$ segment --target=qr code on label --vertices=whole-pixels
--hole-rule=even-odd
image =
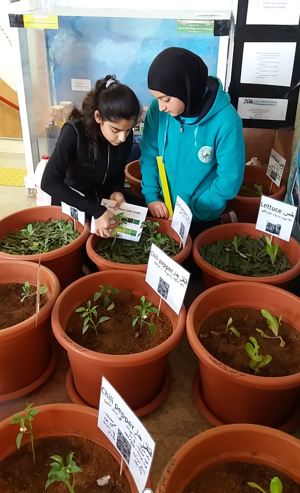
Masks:
[[[71,217],[77,220],[78,220],[78,209],[75,208],[70,206],[70,213]]]
[[[165,299],[169,298],[168,297],[169,290],[170,286],[167,282],[160,277],[159,279],[157,291],[160,296]]]
[[[131,446],[129,442],[121,431],[118,428],[116,446],[122,456],[128,465],[129,465],[131,452]]]
[[[278,180],[277,179],[277,173],[273,170],[271,170],[270,175],[271,179],[274,181]]]
[[[183,240],[185,232],[185,227],[183,223],[181,222],[180,226],[179,235],[182,240]]]

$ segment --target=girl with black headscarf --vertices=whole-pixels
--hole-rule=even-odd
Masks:
[[[242,129],[242,122],[236,111],[230,103],[229,95],[223,91],[222,84],[218,78],[208,76],[207,67],[201,58],[188,50],[181,48],[167,48],[156,57],[150,67],[148,75],[148,86],[154,98],[147,112],[141,144],[141,152],[142,190],[151,214],[158,218],[168,218],[168,209],[164,203],[156,160],[156,156],[161,156],[165,165],[173,208],[178,194],[191,209],[193,214],[193,221],[198,223],[199,230],[208,226],[208,222],[215,221],[224,210],[228,201],[237,195],[243,179],[245,163],[245,153]]]

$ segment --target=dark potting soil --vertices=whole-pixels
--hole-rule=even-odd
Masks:
[[[262,194],[268,196],[270,195],[270,188],[271,187],[266,184],[256,183],[248,180],[244,180],[239,191],[238,196],[245,197],[260,197],[260,194],[258,190],[255,186],[256,185],[262,186]]]
[[[280,479],[283,485],[283,493],[300,493],[300,485],[294,481],[285,474],[271,467],[267,466],[241,462],[225,462],[212,467],[208,469],[199,475],[185,488],[184,493],[254,493],[260,491],[246,484],[249,482],[254,482],[267,492],[270,491],[270,482],[276,475]]]
[[[268,355],[272,355],[272,361],[261,369],[258,376],[271,377],[280,377],[294,374],[300,372],[300,333],[282,319],[279,329],[279,334],[283,339],[285,343],[285,347],[280,347],[280,339],[268,339],[261,336],[256,330],[256,328],[263,330],[267,335],[272,336],[274,335],[268,326],[266,320],[259,311],[251,308],[231,308],[219,312],[212,315],[203,323],[199,337],[202,344],[211,355],[219,362],[223,363],[232,368],[247,374],[254,374],[254,371],[249,367],[250,359],[245,349],[245,345],[249,340],[250,336],[254,337],[260,347],[258,354],[263,356]],[[231,316],[232,320],[232,326],[241,333],[239,338],[234,335],[222,335],[225,331],[227,322]],[[220,335],[215,335],[210,332],[212,331],[220,333]]]
[[[30,443],[25,445],[2,461],[0,465],[0,493],[41,493],[45,491],[45,485],[51,468],[50,464],[55,461],[49,457],[59,454],[63,459],[66,466],[66,456],[74,451],[73,459],[83,471],[76,473],[75,486],[76,493],[130,493],[131,489],[124,474],[120,476],[120,467],[108,451],[89,440],[76,437],[67,437],[59,438],[51,437],[34,441],[36,457],[36,463],[34,467]],[[47,493],[69,493],[66,485],[60,482],[53,482],[47,489]],[[99,487],[96,481],[107,475],[111,477],[108,485]]]
[[[23,284],[17,283],[11,283],[7,284],[0,284],[0,330],[13,326],[29,318],[36,313],[36,295],[28,296],[22,303],[20,300],[23,292],[22,289]],[[40,308],[47,303],[47,295],[41,295],[40,300]],[[36,286],[30,286],[29,290],[31,294],[36,292]]]
[[[143,324],[140,336],[136,338],[135,335],[141,325],[139,320],[133,328],[132,325],[132,319],[134,315],[139,315],[139,311],[133,308],[140,305],[140,299],[133,295],[130,289],[121,291],[110,299],[116,304],[113,310],[108,311],[104,305],[102,297],[95,302],[91,296],[83,300],[79,306],[86,306],[87,301],[91,300],[92,306],[98,305],[97,311],[98,319],[104,316],[111,317],[111,319],[97,326],[99,337],[98,340],[94,329],[90,328],[82,335],[82,331],[84,320],[79,313],[74,312],[69,319],[66,330],[67,335],[79,345],[96,352],[117,355],[132,354],[142,352],[150,349],[159,345],[171,336],[173,332],[172,325],[166,316],[160,312],[158,317],[156,313],[150,313],[145,322],[156,324],[157,330],[155,336],[151,335],[148,325]]]

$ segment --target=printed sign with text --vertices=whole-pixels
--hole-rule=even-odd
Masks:
[[[182,306],[188,284],[190,276],[191,274],[173,260],[154,244],[152,243],[146,275],[146,281],[160,296],[178,315]]]
[[[119,209],[115,210],[114,207],[117,202],[112,200],[106,199],[102,199],[101,205],[105,206],[107,209],[115,215],[121,214],[119,221],[119,225],[116,229],[118,234],[118,238],[136,242],[139,242],[142,231],[142,223],[145,221],[148,209],[145,207],[138,206],[126,203],[122,203]],[[92,216],[91,227],[91,233],[95,233],[95,220]]]
[[[279,187],[281,182],[282,176],[284,169],[286,161],[284,158],[273,149],[271,151],[266,175]]]
[[[128,466],[139,492],[143,492],[148,478],[155,450],[155,443],[146,429],[135,414],[110,383],[103,376],[102,379],[98,420],[98,426],[112,443],[121,455]]]
[[[192,213],[190,209],[184,201],[178,196],[177,197],[171,226],[173,230],[174,229],[181,239],[183,247],[185,246],[188,236],[191,224],[192,218]]]
[[[76,207],[70,206],[67,204],[63,202],[61,202],[61,204],[62,212],[68,215],[79,222],[84,226],[85,224],[85,212],[78,210]]]
[[[297,207],[279,201],[266,196],[262,196],[256,225],[256,229],[278,237],[288,242],[290,239],[292,229],[297,210]]]

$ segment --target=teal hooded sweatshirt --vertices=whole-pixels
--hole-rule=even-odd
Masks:
[[[159,111],[158,102],[155,98],[151,103],[145,118],[143,134],[141,142],[141,153],[142,191],[146,200],[146,204],[159,200],[164,201],[159,176],[156,157],[162,156],[166,171],[173,208],[178,194],[190,208],[193,214],[193,221],[210,221],[216,219],[224,210],[228,201],[237,195],[243,180],[245,165],[245,150],[241,119],[231,104],[229,95],[223,91],[221,80],[216,79],[220,85],[213,105],[205,116],[196,124],[197,118],[176,118],[167,113]]]

